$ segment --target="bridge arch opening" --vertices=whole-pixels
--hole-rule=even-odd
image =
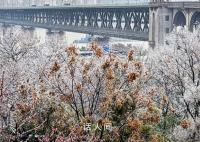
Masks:
[[[184,27],[186,24],[186,18],[183,12],[182,11],[178,11],[175,15],[174,18],[173,23],[175,27],[180,26]]]
[[[192,15],[190,23],[190,31],[192,31],[198,27],[199,25],[200,27],[200,11],[196,12]]]

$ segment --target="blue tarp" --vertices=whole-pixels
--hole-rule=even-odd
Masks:
[[[108,44],[104,44],[102,47],[105,54],[109,53],[110,51],[109,45]]]

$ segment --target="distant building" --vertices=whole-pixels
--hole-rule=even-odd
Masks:
[[[70,3],[73,5],[83,5],[87,4],[88,5],[92,5],[97,4],[97,0],[69,0],[69,4]]]
[[[104,4],[120,4],[137,3],[146,2],[149,0],[0,0],[0,6],[3,7],[21,7],[34,6],[42,6],[47,5],[52,6],[60,6],[69,4],[72,5],[87,5]],[[173,0],[169,0],[171,1]]]
[[[95,3],[100,4],[126,4],[135,3],[148,2],[148,0],[97,0],[97,2]]]
[[[21,5],[22,6],[29,6],[29,4],[27,0],[22,0]]]
[[[0,6],[3,7],[4,7],[6,3],[5,4],[6,1],[5,0],[1,0],[0,2]]]
[[[86,0],[86,3],[89,4],[97,4],[97,0]]]
[[[97,4],[111,4],[115,2],[117,0],[97,0]]]

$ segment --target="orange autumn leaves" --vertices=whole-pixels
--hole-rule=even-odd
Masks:
[[[103,56],[103,52],[101,48],[97,46],[97,44],[93,42],[91,45],[91,48],[94,52],[97,57],[102,57]]]
[[[51,74],[56,72],[60,69],[60,65],[56,62],[54,62],[53,66],[51,68],[51,73],[50,71]]]
[[[132,82],[138,78],[139,76],[139,74],[135,72],[130,72],[132,73],[128,73],[127,78],[128,81]]]
[[[21,113],[26,113],[30,111],[31,110],[31,106],[25,103],[18,103],[17,105],[16,103],[17,109],[19,109]]]
[[[180,126],[184,129],[186,129],[190,127],[191,123],[189,120],[185,119],[184,119],[180,121]]]
[[[56,58],[55,59],[50,67],[47,67],[48,73],[46,80],[44,78],[43,84],[46,89],[40,95],[46,94],[50,101],[58,101],[52,103],[55,109],[59,106],[54,106],[58,104],[66,109],[55,110],[55,111],[56,115],[59,111],[59,115],[64,117],[56,117],[57,122],[52,121],[52,123],[62,122],[60,126],[64,124],[69,125],[69,134],[75,133],[73,132],[76,125],[76,130],[81,133],[76,133],[76,135],[79,139],[86,135],[83,131],[81,126],[86,119],[90,117],[91,122],[99,122],[99,120],[106,120],[110,123],[115,124],[113,130],[110,134],[106,132],[102,132],[102,140],[108,138],[118,140],[122,134],[122,131],[127,131],[126,139],[130,141],[140,140],[145,142],[146,138],[144,136],[146,132],[142,128],[149,124],[149,128],[160,121],[160,111],[156,107],[151,97],[142,94],[142,85],[139,79],[143,79],[144,72],[143,71],[143,64],[135,59],[134,55],[134,51],[129,52],[127,59],[120,59],[115,55],[111,53],[104,55],[102,49],[92,42],[91,49],[95,54],[89,59],[85,60],[78,55],[77,49],[73,46],[66,48],[64,52],[61,53],[65,55],[66,59],[62,61]],[[99,139],[101,135],[96,131],[87,134],[87,137]],[[148,140],[157,139],[156,130]],[[126,128],[122,125],[128,126],[130,129],[125,130]],[[69,113],[63,114],[64,111],[68,111]],[[69,118],[69,122],[65,121]],[[115,136],[111,134],[115,132]],[[24,109],[23,107],[18,109]],[[71,111],[66,110],[68,108]]]
[[[121,63],[121,67],[119,61],[115,60],[115,58],[112,53],[109,54],[110,58],[107,59],[102,63],[101,68],[105,70],[107,70],[107,79],[110,80],[114,79],[113,68],[110,67],[114,65],[114,69],[115,67],[116,69],[120,67],[126,70],[127,70],[128,66],[129,62],[132,62],[133,65],[137,71],[131,72],[127,72],[127,81],[132,82],[138,78],[139,78],[141,74],[142,66],[141,62],[135,61],[133,60],[134,52],[135,51],[130,51],[128,55],[128,61],[128,62],[123,63]],[[76,56],[78,55],[77,50],[75,46],[69,46],[71,47],[67,47],[65,50],[69,56],[69,64],[70,66],[74,64],[75,64]],[[94,53],[94,55],[98,58],[104,57],[103,56],[104,54],[102,50],[96,43],[92,43],[91,45],[91,49]],[[50,74],[57,72],[60,68],[60,66],[58,62],[56,60],[52,66],[51,66],[50,70]],[[90,65],[86,63],[83,66],[83,75],[86,75],[89,70],[90,70]]]

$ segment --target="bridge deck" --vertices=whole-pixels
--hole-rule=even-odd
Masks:
[[[116,4],[114,5],[108,4],[104,5],[106,4],[90,5],[78,5],[62,6],[37,6],[21,7],[0,7],[0,9],[5,10],[10,9],[14,10],[15,9],[21,10],[19,9],[34,9],[32,10],[37,9],[76,9],[74,8],[79,9],[86,9],[84,8],[88,9],[93,8],[91,9],[98,8],[121,8],[119,9],[124,8],[149,8],[149,3],[134,3],[129,4],[119,4],[121,5]]]
[[[0,22],[7,24],[30,26],[43,28],[50,29],[54,29],[62,31],[68,31],[98,35],[131,39],[146,41],[148,40],[149,22],[149,9],[148,5],[130,5],[124,4],[126,5],[90,5],[54,7],[47,6],[43,7],[7,8],[0,9]]]
[[[158,7],[175,8],[181,9],[184,8],[200,8],[200,2],[157,2],[155,3],[136,3],[120,5],[81,5],[59,6],[43,6],[21,7],[10,7],[0,8],[0,22],[8,24],[13,24],[20,25],[37,27],[49,29],[54,29],[62,31],[68,31],[84,33],[115,37],[118,37],[130,39],[141,40],[145,41],[148,40],[149,25],[149,8],[153,7],[158,8]]]
[[[15,10],[32,9],[32,10],[37,9],[88,9],[109,8],[115,8],[113,9],[120,8],[143,8],[156,7],[160,7],[177,8],[200,8],[200,1],[180,1],[178,2],[152,2],[134,3],[116,4],[107,4],[89,5],[91,4],[83,5],[79,5],[61,6],[37,6],[19,7],[0,7],[0,10],[8,10],[10,9]]]
[[[144,33],[138,32],[139,33],[132,31],[133,32],[126,30],[128,31],[123,31],[115,29],[110,29],[104,28],[106,29],[100,28],[91,28],[85,27],[69,26],[65,26],[53,25],[55,26],[44,24],[46,25],[42,24],[36,23],[38,24],[28,22],[18,21],[0,20],[0,23],[15,25],[28,26],[36,27],[41,28],[54,30],[63,31],[75,32],[82,33],[90,34],[95,35],[99,35],[113,37],[123,38],[128,39],[144,41],[148,41],[148,33]]]

